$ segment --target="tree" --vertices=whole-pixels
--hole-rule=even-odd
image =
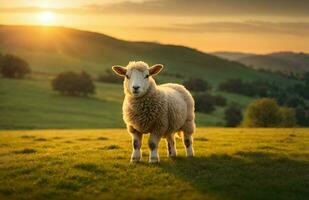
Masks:
[[[1,73],[4,77],[11,78],[23,78],[23,77],[31,72],[31,70],[28,63],[24,60],[20,58],[13,55],[8,55],[10,54],[6,55],[1,58],[0,67]]]
[[[215,109],[215,104],[213,100],[212,96],[206,93],[198,93],[194,96],[195,104],[195,110],[199,112],[210,113],[214,111]]]
[[[280,127],[295,127],[296,125],[296,121],[295,110],[292,108],[285,107],[281,107],[280,110],[281,118]]]
[[[304,106],[299,106],[295,109],[295,113],[298,125],[302,126],[307,127],[309,126],[309,108]]]
[[[234,127],[238,126],[241,122],[243,118],[242,113],[242,112],[239,105],[235,103],[232,103],[226,108],[224,113],[224,117],[226,124],[227,127]]]
[[[213,98],[213,100],[215,104],[215,105],[220,106],[226,106],[227,103],[226,98],[222,97],[224,96],[218,95],[212,96],[210,95],[211,98]]]
[[[190,79],[185,81],[183,84],[187,89],[191,91],[202,92],[210,89],[211,88],[209,84],[205,81],[201,79],[195,78],[190,78]]]
[[[307,72],[304,74],[304,78],[305,84],[309,86],[309,72]]]
[[[280,108],[276,102],[276,101],[270,98],[263,98],[254,101],[248,106],[245,113],[244,122],[244,126],[251,127],[276,127],[280,126],[281,118]]]
[[[60,92],[62,94],[75,96],[73,95],[82,95],[86,96],[89,94],[93,94],[95,91],[95,86],[90,76],[90,75],[83,71],[81,73],[69,72],[60,73],[56,78],[52,80],[52,85],[53,89]]]

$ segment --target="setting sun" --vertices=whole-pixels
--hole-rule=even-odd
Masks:
[[[55,15],[53,12],[47,11],[43,11],[45,12],[38,13],[38,18],[39,22],[43,25],[50,25],[54,23]]]

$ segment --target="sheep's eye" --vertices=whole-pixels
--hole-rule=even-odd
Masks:
[[[149,78],[149,75],[147,75],[146,74],[145,79]]]
[[[127,79],[131,79],[130,78],[127,74],[126,77]]]

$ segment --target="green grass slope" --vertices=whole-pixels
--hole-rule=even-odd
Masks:
[[[0,199],[179,199],[193,199],[240,200],[244,199],[259,200],[271,200],[275,199],[288,200],[307,200],[309,195],[308,185],[309,179],[309,144],[308,129],[198,129],[195,135],[195,149],[196,157],[189,159],[185,159],[185,151],[181,141],[177,139],[178,158],[174,160],[167,159],[165,142],[161,141],[159,151],[161,163],[156,165],[147,164],[148,157],[147,138],[144,138],[142,163],[130,164],[131,144],[130,137],[124,129],[103,129],[101,130],[62,130],[12,131],[0,131]]]
[[[25,80],[13,80],[0,78],[0,129],[35,129],[58,128],[111,128],[124,127],[124,123],[122,119],[122,112],[123,90],[121,85],[96,83],[96,94],[90,97],[76,97],[62,96],[52,90],[49,79],[46,80],[45,77],[36,76],[31,79]],[[212,115],[197,113],[197,122],[198,126],[216,126],[223,125],[222,109],[219,109]]]

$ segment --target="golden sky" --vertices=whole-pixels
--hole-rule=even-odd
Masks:
[[[63,26],[104,33],[121,39],[139,41],[154,41],[164,43],[184,45],[199,49],[206,52],[219,51],[234,51],[264,53],[275,51],[298,51],[309,52],[309,0],[303,0],[179,0],[134,0],[128,1],[118,0],[0,0],[0,24],[37,25],[44,25]]]

